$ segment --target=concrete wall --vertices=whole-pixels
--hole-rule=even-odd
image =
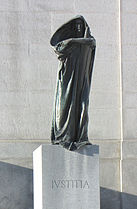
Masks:
[[[137,4],[136,0],[75,0],[14,0],[0,0],[0,26],[1,30],[0,37],[0,161],[9,167],[9,164],[18,168],[23,168],[28,170],[28,180],[30,177],[30,168],[32,168],[32,152],[42,143],[48,143],[50,140],[50,133],[54,93],[56,84],[57,66],[58,62],[54,53],[49,44],[50,37],[57,28],[66,21],[78,14],[83,15],[87,21],[97,42],[97,46],[93,77],[92,87],[90,96],[89,119],[89,137],[92,143],[100,144],[100,173],[101,195],[101,209],[133,209],[137,203],[137,179],[136,175],[137,169],[137,106],[137,73],[136,69],[137,65],[136,53],[137,45],[136,33],[137,29],[137,16],[136,12]],[[26,203],[23,209],[28,209],[32,208],[32,198],[28,198],[23,191],[22,194]],[[5,191],[0,194],[0,209],[4,209],[1,201],[3,197],[10,198],[5,186]],[[7,171],[7,181],[11,181],[12,172]],[[18,178],[16,188],[20,183],[23,175],[20,171],[20,178]],[[5,208],[13,209],[5,203]],[[28,181],[26,176],[25,184],[27,185]],[[32,181],[30,181],[30,187],[32,187]],[[33,191],[30,189],[30,196]],[[12,207],[15,209],[15,203]]]
[[[127,1],[122,0],[121,5],[121,16],[122,26],[121,24],[122,38],[121,46],[122,52],[122,60],[121,64],[122,68],[122,82],[123,104],[123,150],[122,155],[123,153],[122,170],[122,190],[124,193],[133,194],[132,198],[130,198],[125,195],[122,196],[122,203],[124,209],[133,208],[137,208],[137,202],[136,198],[137,192],[137,139],[137,34],[137,14],[136,10],[137,6],[137,1],[133,0]]]

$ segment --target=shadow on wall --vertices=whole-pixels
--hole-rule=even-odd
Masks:
[[[0,162],[0,209],[33,209],[33,173],[32,169],[22,167],[2,162]],[[125,193],[123,193],[102,187],[101,188],[101,209],[137,209],[137,196]]]
[[[137,209],[137,196],[135,195],[130,194],[122,192],[123,193],[113,190],[102,187],[100,188],[101,202],[101,208],[99,209]]]
[[[14,165],[2,162],[0,162],[0,209],[32,209],[33,207],[33,197],[32,178],[32,169],[30,169]]]

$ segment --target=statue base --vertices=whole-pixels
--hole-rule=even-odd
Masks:
[[[100,209],[100,199],[99,176],[99,147],[96,145],[86,145],[80,149],[75,151],[69,151],[65,149],[58,145],[42,145],[33,152],[34,184],[34,209]]]

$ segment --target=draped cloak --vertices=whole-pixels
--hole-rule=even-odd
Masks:
[[[57,80],[57,84],[53,112],[52,126],[51,133],[51,140],[52,144],[59,144],[66,148],[70,150],[75,150],[86,144],[89,144],[88,137],[88,116],[89,94],[94,60],[96,43],[94,38],[91,34],[90,29],[86,21],[83,16],[79,15],[64,24],[55,32],[51,38],[50,43],[58,57],[59,61]]]

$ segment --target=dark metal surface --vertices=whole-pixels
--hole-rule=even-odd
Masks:
[[[59,61],[59,67],[58,72],[56,92],[52,123],[51,138],[52,144],[59,144],[68,149],[73,150],[77,149],[86,144],[89,144],[88,137],[88,113],[89,95],[94,59],[96,43],[94,37],[91,35],[89,27],[83,16],[77,16],[72,19],[60,27],[53,35],[50,41],[51,45],[54,49],[58,57]]]

